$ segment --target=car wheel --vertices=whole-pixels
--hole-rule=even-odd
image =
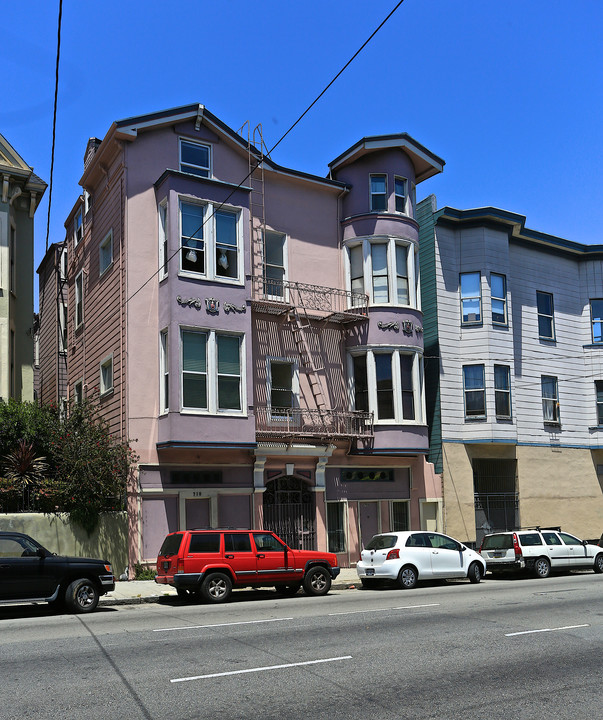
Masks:
[[[279,594],[289,596],[296,594],[301,586],[301,583],[293,583],[295,584],[283,585],[277,585],[275,589]]]
[[[471,583],[479,583],[483,576],[483,570],[481,565],[477,562],[473,562],[469,567],[468,572],[468,578]]]
[[[317,566],[309,569],[305,574],[303,582],[304,591],[309,595],[314,595],[318,596],[327,594],[331,587],[331,578],[330,574],[324,566]]]
[[[411,589],[415,587],[417,583],[418,579],[417,571],[411,566],[404,566],[400,571],[398,577],[398,583],[402,589]]]
[[[361,583],[363,588],[366,589],[373,589],[377,587],[379,581],[372,579],[361,578]]]
[[[207,575],[204,579],[201,585],[201,593],[206,600],[210,602],[217,603],[225,602],[230,597],[232,590],[232,581],[225,573],[215,572]]]
[[[91,612],[95,610],[98,604],[99,598],[99,593],[97,587],[88,579],[78,579],[70,583],[65,592],[65,603],[72,612],[81,614]]]
[[[597,573],[603,573],[603,553],[599,553],[595,558],[594,565],[594,572]]]
[[[533,567],[534,573],[537,578],[545,578],[549,576],[550,572],[550,563],[548,559],[544,557],[540,557],[536,559]]]

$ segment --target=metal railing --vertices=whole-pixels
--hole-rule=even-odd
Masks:
[[[284,312],[290,307],[301,308],[309,315],[339,322],[353,322],[368,317],[368,298],[366,294],[304,283],[273,279],[261,276],[252,276],[252,303],[256,309],[271,313]]]
[[[331,437],[336,438],[373,437],[373,413],[324,409],[280,408],[265,406],[255,406],[256,431],[258,435],[274,437],[280,436],[301,437]]]

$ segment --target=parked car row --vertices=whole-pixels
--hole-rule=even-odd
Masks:
[[[542,579],[555,570],[589,569],[603,574],[603,535],[597,546],[556,528],[533,528],[486,535],[478,552],[442,533],[421,531],[389,532],[375,535],[363,550],[356,569],[363,587],[371,589],[384,582],[395,583],[404,590],[414,588],[419,582],[436,579],[466,578],[471,583],[479,583],[488,571],[494,575],[511,571],[527,571]],[[283,595],[295,594],[301,587],[308,595],[325,595],[340,572],[335,553],[291,549],[273,532],[256,530],[188,530],[171,533],[164,539],[157,561],[155,582],[173,586],[180,598],[219,603],[229,600],[233,588],[273,586]],[[100,596],[116,588],[111,565],[106,560],[59,556],[51,552],[27,535],[15,532],[0,532],[0,605],[17,602],[46,602],[79,613],[90,613],[97,607]]]

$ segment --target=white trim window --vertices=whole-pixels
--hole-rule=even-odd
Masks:
[[[74,219],[74,247],[77,247],[83,238],[83,215],[81,207],[77,212]]]
[[[204,144],[183,139],[180,139],[179,147],[180,155],[180,170],[184,172],[202,177],[211,177],[211,145]]]
[[[183,275],[224,282],[240,282],[242,268],[240,212],[221,209],[216,211],[211,203],[201,203],[180,199],[180,229],[181,237],[180,268]]]
[[[560,421],[559,395],[558,390],[558,379],[554,376],[543,376],[541,378],[541,387],[543,414],[543,419],[546,424],[553,424],[558,425]]]
[[[510,366],[494,364],[495,408],[495,413],[497,418],[504,419],[509,419],[512,417],[511,402],[510,379]]]
[[[59,275],[61,280],[67,280],[68,261],[67,248],[67,244],[65,244],[60,251],[59,260]]]
[[[159,362],[160,384],[160,391],[159,395],[160,401],[159,407],[160,415],[169,412],[169,356],[168,329],[160,330],[160,349]]]
[[[81,379],[74,383],[73,390],[73,399],[75,403],[82,403],[84,398],[83,384],[83,380]]]
[[[598,344],[603,343],[603,299],[591,299],[590,302],[591,320],[592,338],[592,342]]]
[[[244,340],[242,335],[195,329],[181,328],[181,407],[183,411],[203,412],[214,414],[242,414],[245,405],[244,374]]]
[[[169,260],[168,249],[168,210],[167,197],[158,204],[158,241],[159,263],[159,281],[168,276],[168,264]]]
[[[407,179],[395,175],[394,182],[395,210],[399,213],[407,214]]]
[[[286,410],[293,409],[299,406],[299,371],[297,363],[292,360],[285,358],[267,358],[267,376],[268,386],[267,390],[269,407],[272,408],[272,416],[274,417],[280,414],[278,410]]]
[[[506,276],[501,274],[491,273],[490,277],[491,293],[491,302],[492,324],[507,326],[508,322],[507,317],[507,295]]]
[[[74,320],[74,326],[76,330],[83,324],[84,320],[84,280],[83,271],[80,271],[75,278],[75,297]]]
[[[11,218],[10,228],[9,251],[9,289],[11,293],[16,294],[16,285],[17,253],[17,248],[16,227]]]
[[[387,195],[387,174],[371,174],[369,178],[369,202],[370,212],[387,212],[387,204],[388,200]]]
[[[603,427],[603,380],[595,380],[596,406],[597,427]]]
[[[100,244],[99,249],[99,276],[101,276],[109,269],[113,262],[113,233],[111,229],[107,234]]]
[[[546,292],[537,291],[538,334],[540,339],[551,340],[555,340],[554,313],[553,294]]]
[[[353,293],[368,293],[370,305],[386,305],[418,307],[417,302],[418,295],[417,288],[418,277],[414,247],[411,243],[402,241],[398,238],[373,238],[364,239],[348,244],[346,260],[348,272],[348,286]]]
[[[357,411],[374,413],[375,423],[390,424],[415,424],[423,422],[423,374],[421,356],[417,353],[393,349],[370,349],[365,352],[353,352],[349,357],[349,375],[351,379],[352,406]]]
[[[111,354],[104,359],[100,364],[99,370],[100,380],[100,395],[101,397],[113,391],[113,355]]]
[[[463,366],[463,380],[465,415],[465,419],[482,419],[486,417],[485,378],[485,368],[483,364],[467,365]]]
[[[461,312],[462,325],[471,325],[482,323],[481,292],[481,272],[460,273],[460,290]]]
[[[58,308],[58,340],[59,352],[63,353],[67,351],[67,304],[59,301]]]
[[[279,232],[265,230],[264,235],[264,260],[263,264],[264,294],[269,297],[277,299],[285,299],[286,295],[284,284],[287,277],[286,254],[286,235]]]

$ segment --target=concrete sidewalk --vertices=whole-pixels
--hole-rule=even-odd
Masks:
[[[153,581],[117,581],[115,590],[105,595],[101,596],[99,604],[105,606],[157,602],[164,598],[178,595],[174,587],[158,584]],[[338,577],[332,582],[332,589],[352,589],[360,585],[356,570],[352,568],[342,568]]]

